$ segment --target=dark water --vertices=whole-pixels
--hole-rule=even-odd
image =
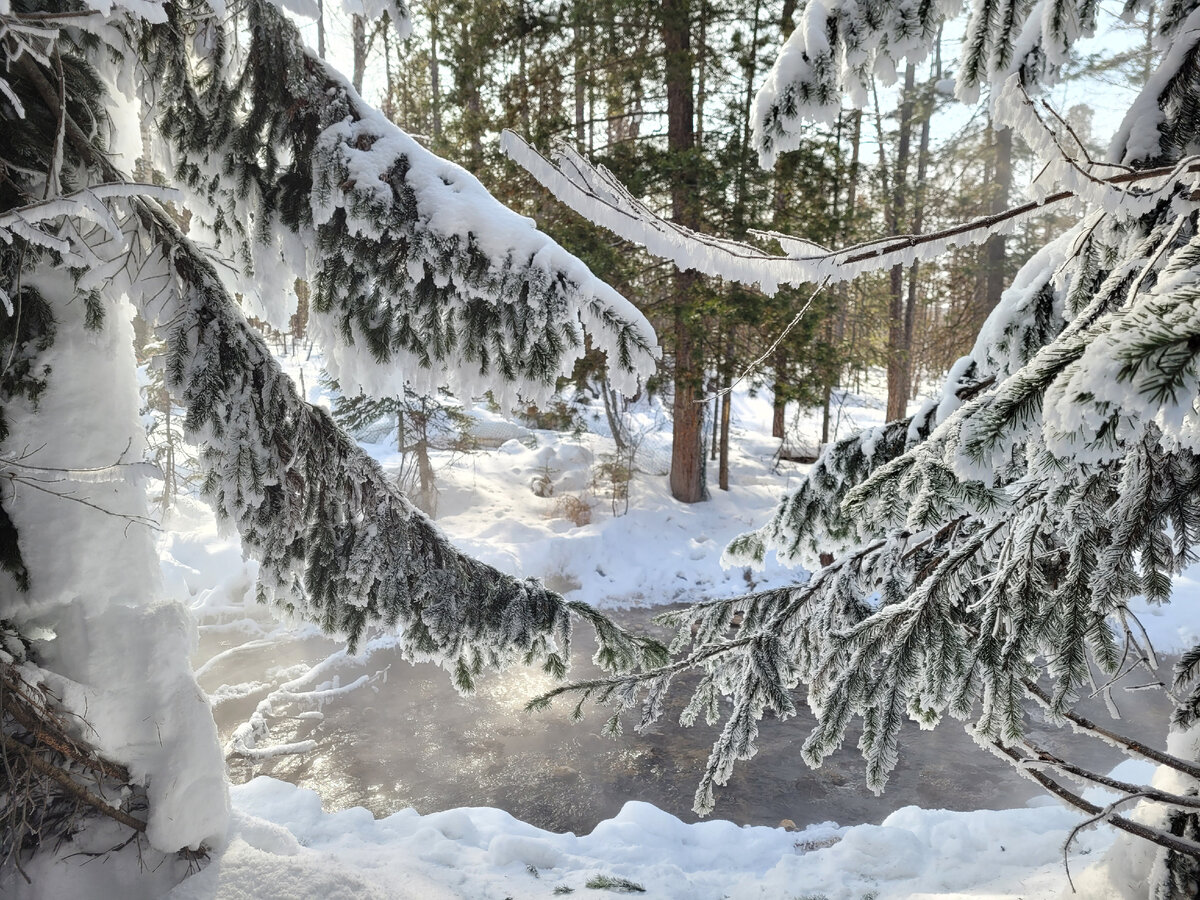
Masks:
[[[319,791],[328,809],[363,806],[380,816],[411,806],[422,813],[462,806],[495,806],[544,829],[585,833],[631,800],[645,800],[691,822],[693,793],[719,726],[682,729],[675,724],[688,694],[685,683],[677,686],[673,705],[650,735],[627,733],[615,741],[598,734],[608,714],[592,708],[582,723],[571,722],[569,702],[540,713],[525,713],[523,704],[550,684],[539,671],[519,670],[484,677],[475,696],[460,698],[444,672],[429,665],[413,666],[392,652],[373,656],[369,666],[341,670],[341,684],[389,665],[385,683],[359,690],[324,707],[322,720],[283,718],[272,721],[272,736],[280,740],[315,739],[316,752],[255,762],[230,759],[231,776],[236,783],[263,773]],[[909,726],[902,736],[900,761],[882,797],[865,788],[855,730],[818,771],[808,769],[798,751],[813,722],[802,702],[803,714],[786,722],[762,721],[757,756],[738,766],[728,786],[718,792],[715,816],[744,824],[776,825],[788,818],[800,826],[832,819],[842,824],[879,821],[904,805],[955,809],[1008,808],[1040,794],[1042,790],[973,742],[958,722],[948,721],[930,733]],[[337,646],[331,642],[314,638],[265,651],[248,651],[218,663],[201,679],[205,688],[262,680],[270,667],[317,662]],[[1111,727],[1164,748],[1169,704],[1161,691],[1117,692],[1124,720]],[[1107,745],[1057,729],[1038,729],[1040,745],[1103,773],[1124,758]],[[215,709],[223,740],[266,693],[265,687],[241,700],[224,702]],[[578,631],[572,677],[583,678],[593,673],[591,636]],[[650,629],[651,611],[633,610],[616,615],[626,626]],[[204,639],[200,659],[242,641],[244,637]],[[1109,723],[1102,704],[1089,704],[1086,715]]]

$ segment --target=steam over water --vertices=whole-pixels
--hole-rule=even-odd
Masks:
[[[374,655],[367,666],[340,670],[341,684],[387,666],[386,680],[325,704],[322,718],[280,718],[270,720],[273,740],[316,740],[315,752],[251,762],[231,757],[231,776],[236,783],[263,773],[317,790],[329,810],[363,805],[379,817],[409,806],[422,813],[463,806],[495,806],[548,830],[586,833],[630,800],[647,801],[687,821],[696,821],[691,799],[719,726],[677,727],[678,713],[688,696],[688,682],[677,683],[672,706],[650,735],[635,735],[630,715],[626,734],[615,741],[598,735],[608,713],[591,707],[582,723],[570,720],[573,703],[560,701],[548,712],[526,713],[525,702],[551,685],[538,669],[485,675],[474,697],[460,698],[444,672],[429,665],[412,666],[392,651]],[[865,788],[856,730],[848,734],[844,747],[815,772],[803,765],[798,750],[813,723],[802,701],[802,714],[791,721],[763,721],[757,756],[737,767],[728,787],[718,792],[714,816],[745,824],[777,825],[787,818],[802,826],[831,819],[843,824],[878,821],[905,805],[954,809],[1009,808],[1043,792],[978,745],[951,719],[929,733],[910,723],[901,737],[901,760],[881,798]],[[269,690],[250,686],[301,662],[313,665],[338,647],[330,640],[310,638],[238,652],[214,664],[201,678],[206,690],[241,684],[247,696],[218,703],[214,712],[224,741]],[[1111,724],[1101,703],[1089,703],[1086,714],[1116,730],[1164,747],[1170,705],[1161,690],[1129,693],[1113,690],[1125,720]],[[1109,746],[1054,727],[1038,731],[1039,745],[1104,773],[1124,758]],[[587,678],[596,671],[589,661],[595,646],[583,627],[577,633],[572,678]],[[198,659],[205,659],[246,639],[227,634],[204,637]],[[660,609],[619,612],[616,618],[629,627],[654,630],[649,620]],[[1144,672],[1132,676],[1134,684],[1149,680]]]

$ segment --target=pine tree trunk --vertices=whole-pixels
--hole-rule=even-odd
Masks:
[[[904,417],[907,407],[907,390],[906,375],[911,348],[905,344],[905,301],[902,264],[896,264],[889,272],[889,310],[887,366],[887,398],[886,421],[893,421]],[[899,234],[904,215],[907,196],[907,168],[910,150],[913,109],[914,68],[910,62],[906,68],[904,88],[900,110],[898,149],[892,180],[891,198],[887,215],[890,235]]]
[[[481,48],[476,45],[476,35],[472,33],[471,24],[467,19],[462,19],[460,26],[461,48],[458,78],[465,100],[466,110],[463,125],[469,141],[469,154],[465,165],[474,174],[481,174],[484,160],[483,155],[482,133],[484,128],[480,90],[480,75],[484,62]]]
[[[695,141],[698,146],[703,146],[704,126],[704,112],[707,95],[707,81],[706,77],[707,59],[707,19],[708,5],[706,0],[699,0],[698,33],[698,46],[695,53],[697,83],[695,117]]]
[[[532,135],[532,131],[530,115],[530,102],[527,60],[527,32],[526,9],[523,2],[520,9],[521,15],[520,32],[518,38],[518,73],[520,97],[520,105],[519,114],[522,132],[526,136]]]
[[[709,454],[709,459],[713,462],[717,461],[719,448],[718,425],[720,418],[720,409],[721,399],[719,391],[716,387],[717,383],[717,379],[715,377],[709,381],[713,394],[712,416],[711,420]]]
[[[573,9],[574,51],[574,95],[575,127],[577,147],[581,152],[585,150],[587,142],[586,117],[586,74],[585,37],[583,22],[583,3],[576,2]]]
[[[172,506],[177,495],[177,488],[172,417],[172,405],[170,397],[164,389],[164,396],[166,397],[165,414],[166,458],[165,463],[163,505],[164,512]]]
[[[918,112],[921,120],[921,129],[917,157],[917,167],[913,209],[912,234],[920,234],[924,226],[924,188],[928,165],[933,99],[931,94],[934,85],[930,84],[922,91],[921,106]],[[904,313],[904,343],[906,354],[903,389],[906,401],[913,397],[915,385],[915,363],[914,342],[915,320],[918,303],[918,289],[919,261],[914,261],[909,269],[907,302]]]
[[[353,54],[352,83],[356,92],[361,96],[363,89],[363,81],[365,72],[367,53],[366,26],[365,19],[358,15],[352,15],[352,48]]]
[[[673,278],[673,327],[675,348],[672,457],[670,484],[673,497],[682,502],[691,503],[708,499],[704,476],[703,435],[702,370],[702,361],[697,345],[697,327],[693,321],[693,308],[700,279],[694,270],[675,271]],[[675,166],[672,193],[672,217],[675,222],[694,228],[699,224],[696,206],[697,174],[689,159],[694,146],[694,104],[689,0],[662,0],[662,13],[668,116],[668,148]]]
[[[318,44],[318,54],[323,59],[325,58],[326,48],[326,40],[324,14],[324,0],[318,0],[317,32]]]
[[[431,121],[431,131],[435,150],[441,147],[442,131],[441,98],[440,89],[440,65],[438,45],[439,35],[439,9],[437,3],[431,3],[429,7],[430,31],[430,55],[429,68],[431,95],[430,101]]]
[[[986,286],[981,307],[977,309],[972,325],[973,332],[977,332],[991,311],[998,305],[1006,283],[1006,237],[1000,233],[992,233],[985,245],[986,267]],[[990,212],[994,214],[1003,212],[1009,205],[1013,182],[1012,161],[1013,143],[1011,129],[994,130],[988,127],[992,136],[994,175]]]
[[[707,493],[704,478],[704,462],[703,443],[704,405],[700,389],[698,354],[694,345],[693,327],[688,318],[690,300],[694,295],[697,278],[694,272],[678,272],[674,277],[676,305],[674,320],[675,350],[675,387],[673,405],[673,432],[670,483],[672,495],[677,501],[689,503],[707,500]]]
[[[780,24],[783,37],[785,41],[794,32],[795,24],[793,18],[798,4],[798,0],[784,0],[781,12]]]
[[[783,361],[777,355],[774,366],[775,370],[772,423],[772,437],[780,439],[784,438],[786,421],[787,385],[783,377],[784,367]]]
[[[720,430],[719,440],[720,448],[719,456],[718,479],[719,489],[729,491],[729,442],[730,438],[733,354],[735,331],[731,329],[727,340],[721,389]]]
[[[832,400],[832,385],[826,385],[822,400],[822,429],[820,442],[822,446],[829,443],[830,439],[832,414],[831,406]]]
[[[420,508],[430,516],[436,514],[436,498],[435,475],[429,455],[428,425],[429,415],[426,401],[421,399],[421,412],[417,419],[417,439],[415,448],[419,479]]]

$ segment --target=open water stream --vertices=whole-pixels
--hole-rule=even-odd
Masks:
[[[427,665],[413,666],[391,651],[373,656],[368,667],[341,671],[341,683],[388,666],[385,681],[324,705],[323,718],[283,718],[271,721],[273,738],[318,741],[315,752],[258,761],[230,759],[231,778],[239,782],[263,773],[316,790],[330,810],[362,805],[380,817],[410,806],[422,814],[453,807],[490,806],[548,830],[586,833],[630,800],[648,801],[686,821],[693,821],[692,796],[719,726],[677,727],[678,713],[689,695],[687,682],[676,686],[672,707],[649,735],[628,732],[615,741],[599,734],[608,713],[591,707],[583,723],[572,722],[570,701],[538,714],[523,711],[526,701],[550,685],[540,671],[519,669],[484,677],[475,696],[460,698],[444,671]],[[954,809],[1009,808],[1040,794],[1040,789],[974,743],[959,723],[949,720],[929,733],[909,724],[902,735],[900,761],[882,797],[866,788],[854,729],[842,749],[813,771],[800,760],[799,747],[814,722],[801,701],[802,715],[785,722],[768,719],[761,723],[758,755],[737,767],[729,785],[718,792],[715,816],[744,824],[777,825],[786,818],[799,825],[831,820],[844,824],[877,822],[904,805]],[[201,680],[206,689],[265,680],[268,669],[320,661],[338,645],[321,638],[310,639],[237,652],[211,666]],[[1114,691],[1124,719],[1114,729],[1164,747],[1169,705],[1161,690],[1129,693]],[[1039,729],[1039,742],[1049,750],[1105,773],[1123,757],[1104,743],[1050,727]],[[223,741],[267,692],[266,687],[215,707]],[[585,678],[594,672],[590,634],[578,629],[572,678]],[[198,660],[206,659],[246,638],[217,633],[203,637]],[[625,626],[655,630],[649,621],[662,608],[616,613]],[[1108,721],[1102,703],[1087,705],[1091,718]]]

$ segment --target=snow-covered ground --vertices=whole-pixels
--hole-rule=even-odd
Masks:
[[[421,815],[409,808],[377,820],[363,808],[326,812],[315,792],[261,776],[231,790],[235,813],[226,844],[205,869],[173,890],[171,898],[537,898],[621,889],[621,878],[660,898],[750,897],[855,900],[871,897],[1055,898],[1067,889],[1063,844],[1081,817],[1047,799],[1019,809],[954,812],[905,807],[877,826],[828,823],[797,831],[716,821],[688,824],[636,798],[586,836],[545,832],[494,808],[455,809]],[[508,572],[545,578],[553,587],[602,607],[651,605],[729,595],[754,586],[786,583],[793,575],[777,567],[755,574],[721,569],[718,558],[728,539],[763,522],[799,469],[790,463],[773,468],[769,397],[737,393],[730,492],[712,489],[712,502],[685,507],[671,501],[663,474],[639,474],[632,486],[628,513],[620,515],[595,480],[596,463],[613,448],[601,414],[586,411],[587,433],[574,435],[517,428],[497,449],[464,455],[439,454],[439,523],[461,548]],[[243,562],[235,539],[220,534],[210,514],[198,504],[183,502],[160,545],[167,591],[193,609],[205,633],[246,632],[241,641],[298,641],[270,622],[253,603],[254,566]],[[1168,652],[1196,642],[1200,626],[1181,602],[1141,613],[1157,646]],[[634,412],[634,428],[647,434],[639,458],[649,472],[661,471],[668,424],[652,402]],[[1089,883],[1078,875],[1114,839],[1107,829],[1090,829],[1075,837],[1068,851],[1077,887]],[[840,409],[842,433],[881,421],[873,401],[849,396]],[[273,672],[275,682],[307,678],[306,690],[341,690],[337,676],[299,666]],[[271,682],[210,686],[215,703],[252,696]],[[567,514],[564,495],[590,508],[590,522],[576,525]],[[1138,783],[1150,780],[1151,766],[1127,763],[1120,774]],[[1200,571],[1180,578],[1178,592],[1189,597],[1200,593]],[[530,485],[539,476],[554,485],[549,497],[536,496]],[[385,443],[369,447],[385,466],[396,461]],[[1105,896],[1112,886],[1093,877],[1093,896]],[[496,425],[493,414],[477,410],[483,428]],[[305,368],[305,384],[317,385],[315,365]],[[816,434],[816,418],[810,415],[804,427]],[[386,685],[374,702],[386,702]]]

